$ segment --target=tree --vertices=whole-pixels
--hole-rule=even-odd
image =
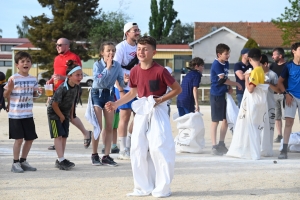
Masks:
[[[155,37],[158,42],[167,37],[174,26],[176,24],[180,22],[180,20],[176,20],[176,19],[178,12],[173,9],[173,0],[160,0],[159,4],[159,8],[158,10],[157,0],[151,0],[151,16],[149,19],[149,32],[150,36]]]
[[[283,31],[282,37],[283,41],[283,45],[290,45],[300,39],[300,0],[288,0],[291,5],[291,8],[285,7],[285,11],[283,15],[282,13],[281,16],[276,19],[272,19],[272,21],[275,25],[276,26]]]
[[[130,19],[128,15],[127,15],[121,11],[116,11],[118,12],[111,12],[103,13],[94,19],[92,21],[92,27],[89,34],[89,40],[93,45],[94,52],[99,53],[98,50],[102,42],[107,41],[111,41],[117,43],[121,42],[123,39],[123,28],[126,22]]]
[[[245,44],[243,48],[248,48],[249,49],[256,48],[260,49],[260,48],[255,40],[251,38],[248,38],[248,40]],[[242,57],[240,55],[239,60],[240,62]]]
[[[89,43],[85,42],[87,40],[89,32],[92,26],[91,23],[91,19],[101,12],[101,10],[97,11],[98,5],[98,0],[77,0],[76,2],[71,0],[37,0],[43,7],[47,7],[52,10],[53,17],[50,18],[44,14],[34,17],[30,17],[24,16],[25,21],[29,24],[28,34],[28,38],[35,47],[41,48],[41,51],[31,51],[33,62],[41,64],[39,68],[53,70],[53,60],[57,53],[55,46],[56,40],[63,37],[68,39],[72,42],[70,47],[74,53],[78,54],[82,60],[87,61],[90,57],[88,53]]]
[[[20,38],[26,38],[28,35],[28,31],[29,27],[27,22],[24,18],[21,22],[21,23],[20,27],[19,25],[16,26],[19,39]]]
[[[165,44],[187,44],[192,42],[193,41],[194,27],[192,23],[181,24],[179,21],[178,23],[176,23],[170,35],[166,37],[163,37],[160,43]]]

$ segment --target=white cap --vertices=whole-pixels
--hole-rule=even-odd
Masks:
[[[168,70],[168,71],[171,75],[173,71],[171,67],[167,66],[164,67]]]
[[[123,31],[124,33],[123,40],[127,39],[126,38],[126,32],[130,30],[132,27],[137,26],[138,26],[137,23],[133,22],[129,22],[125,24],[124,27]]]

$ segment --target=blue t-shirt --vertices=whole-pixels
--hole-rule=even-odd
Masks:
[[[297,98],[300,98],[300,65],[296,65],[293,61],[291,61],[287,63],[283,69],[280,76],[284,79],[286,80],[287,78],[288,82],[288,86],[286,89],[287,91]]]
[[[218,85],[219,75],[223,75],[226,77],[228,77],[229,67],[229,62],[227,61],[224,63],[219,62],[216,58],[213,63],[212,63],[210,76],[211,80],[211,88],[210,93],[215,96],[220,96],[224,95],[227,91],[227,85],[224,84]]]
[[[247,65],[242,62],[239,62],[234,65],[234,70],[236,81],[236,82],[240,83],[243,89],[242,90],[238,90],[236,86],[236,93],[239,94],[243,94],[245,89],[245,80],[243,80],[239,79],[239,78],[236,74],[235,72],[239,70],[240,70],[244,73],[250,68],[254,69],[253,68],[250,64]]]
[[[197,89],[200,85],[202,75],[199,71],[193,70],[190,71],[190,72],[186,74],[186,75],[182,81],[181,85],[182,89],[182,92],[178,95],[177,100],[177,107],[183,107],[188,109],[192,111],[194,111],[195,107],[194,108],[195,104],[193,93],[193,87],[197,87]]]

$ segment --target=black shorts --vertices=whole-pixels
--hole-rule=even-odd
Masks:
[[[211,118],[213,122],[224,121],[222,120],[226,119],[226,94],[219,96],[215,96],[211,94],[210,93],[210,97],[211,113]]]
[[[55,138],[60,137],[67,138],[69,133],[69,119],[65,119],[62,124],[60,120],[58,120],[48,119],[50,134],[51,138]]]
[[[33,140],[37,138],[38,138],[36,133],[34,121],[32,116],[31,118],[15,119],[13,119],[9,118],[9,139],[18,139]]]

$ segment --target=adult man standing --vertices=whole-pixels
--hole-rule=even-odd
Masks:
[[[274,91],[274,96],[276,104],[275,109],[275,126],[277,130],[278,134],[277,138],[273,141],[279,144],[283,136],[282,135],[282,120],[284,104],[284,96],[283,94],[279,94],[275,92]],[[276,73],[278,77],[279,77],[284,67],[285,67],[284,52],[283,48],[278,47],[274,49],[273,50],[272,58],[274,61],[275,62],[270,65],[270,69]],[[283,83],[285,88],[287,88],[287,79],[285,79]]]
[[[243,48],[241,51],[241,61],[236,63],[234,67],[235,76],[236,80],[236,82],[240,83],[243,89],[242,90],[238,90],[236,87],[236,97],[238,101],[238,106],[239,108],[242,101],[243,96],[245,88],[245,78],[244,73],[250,68],[254,69],[253,68],[249,63],[248,56],[249,49],[247,48]]]
[[[124,25],[124,41],[120,42],[116,47],[116,53],[114,57],[114,60],[120,63],[122,67],[123,73],[129,75],[132,68],[139,62],[137,58],[136,52],[137,48],[136,42],[140,36],[140,30],[137,24],[133,22],[129,22]],[[119,107],[120,111],[120,120],[118,126],[118,131],[120,142],[120,152],[118,158],[121,159],[130,159],[130,150],[129,152],[131,135],[133,126],[133,122],[130,124],[128,136],[127,135],[127,130],[132,110],[131,104],[135,99]],[[117,99],[122,98],[130,89],[129,85],[124,89],[119,86],[118,82],[116,82],[115,87],[115,92]]]
[[[68,39],[64,38],[59,38],[56,44],[56,48],[59,55],[55,57],[53,66],[54,68],[54,73],[52,77],[47,83],[48,84],[54,84],[54,91],[65,81],[66,75],[66,71],[67,67],[66,62],[69,60],[75,60],[78,65],[82,66],[81,60],[80,60],[79,56],[74,53],[73,54],[70,50],[70,43]],[[73,116],[71,116],[71,123],[77,127],[82,133],[84,137],[84,147],[87,148],[89,147],[91,140],[91,131],[86,130],[80,119],[76,116],[76,106],[74,106],[74,109]],[[78,96],[74,99],[74,105],[76,105],[77,100]],[[51,150],[56,148],[52,146],[51,145],[48,149]]]

